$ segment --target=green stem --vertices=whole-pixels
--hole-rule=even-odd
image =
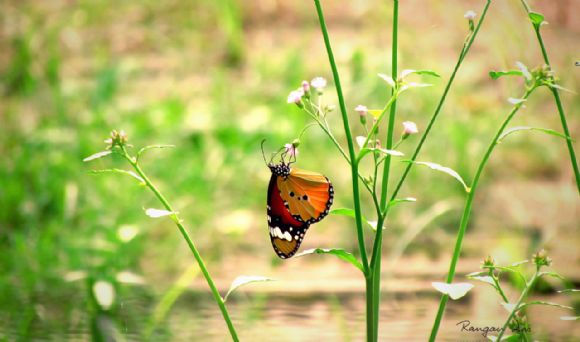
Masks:
[[[356,225],[359,248],[365,275],[368,274],[368,261],[364,239],[364,235],[362,222],[362,218],[358,180],[359,175],[358,170],[358,162],[357,162],[345,103],[339,76],[336,64],[332,50],[322,8],[319,0],[314,0],[321,29],[331,68],[336,88],[348,147],[351,170],[352,183]]]
[[[495,275],[493,271],[493,268],[490,268],[489,273],[489,274],[493,281],[499,294],[500,294],[505,303],[509,303],[509,301],[503,290],[502,290],[498,279]]]
[[[503,122],[490,144],[478,166],[470,191],[467,197],[459,228],[455,246],[446,281],[448,283],[452,283],[455,275],[456,266],[461,252],[462,243],[470,217],[473,200],[475,196],[481,175],[496,145],[499,138],[507,126],[523,104],[523,102],[515,105]],[[442,295],[437,315],[431,333],[429,341],[435,341],[448,298],[448,295]],[[527,89],[522,99],[527,99],[536,88]]]
[[[539,277],[539,266],[534,275],[525,288],[521,294],[516,304],[513,309],[510,313],[501,330],[496,340],[500,342],[508,326],[510,321],[511,321],[515,314],[519,309],[523,301],[527,296],[529,292]]]
[[[371,261],[372,283],[372,307],[372,316],[373,336],[375,341],[378,340],[378,333],[381,286],[382,236],[385,216],[381,214],[378,219],[377,224],[377,229],[373,245]],[[393,0],[393,12],[392,33],[391,76],[397,79],[398,71],[398,16],[399,0]],[[391,160],[391,155],[386,155],[383,168],[383,172],[381,185],[380,206],[379,208],[381,213],[385,210],[387,201],[387,195],[390,172]],[[396,111],[396,95],[397,90],[393,89],[391,95],[393,99],[390,109],[386,140],[386,149],[392,149]]]
[[[491,0],[487,0],[480,19],[473,33],[470,33],[470,37],[466,44],[464,45],[451,75],[447,83],[444,91],[423,135],[422,136],[411,158],[411,162],[407,164],[407,165],[391,196],[390,201],[394,200],[398,194],[411,169],[415,164],[414,162],[417,158],[427,137],[429,134],[441,110],[453,83],[457,73],[461,65],[468,53],[484,21],[489,7],[491,3]],[[386,209],[388,211],[388,205]]]
[[[571,138],[565,114],[560,98],[558,89],[550,87],[550,89],[554,98],[558,111],[562,127],[565,135]],[[580,173],[574,148],[572,143],[572,139],[566,139],[566,141],[575,177],[578,192],[580,193]],[[550,62],[547,53],[540,31],[540,26],[532,23],[538,42],[540,46],[543,57],[545,64],[551,68]],[[525,0],[521,0],[523,6],[528,14],[531,13],[531,9]]]
[[[177,214],[173,214],[172,217],[183,237],[186,241],[198,264],[206,280],[214,298],[220,310],[227,325],[233,341],[238,342],[239,339],[224,302],[211,276],[208,271],[202,258],[195,245],[184,226],[182,224]],[[122,148],[123,155],[129,162],[137,173],[143,180],[148,188],[149,188],[168,211],[175,213],[173,209],[167,200],[150,180],[140,167],[136,160],[128,154],[124,146]]]

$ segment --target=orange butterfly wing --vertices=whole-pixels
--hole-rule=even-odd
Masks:
[[[309,223],[317,222],[326,216],[333,202],[334,190],[330,181],[323,175],[318,173],[292,168],[288,177],[278,177],[277,184],[280,191],[280,196],[287,206],[289,212],[301,221]]]

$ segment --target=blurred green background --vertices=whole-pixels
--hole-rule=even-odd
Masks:
[[[290,341],[359,340],[364,336],[364,278],[333,257],[308,257],[281,262],[273,253],[267,232],[265,201],[269,171],[261,160],[260,141],[265,138],[268,151],[292,141],[309,120],[296,106],[286,104],[287,93],[317,75],[332,80],[312,2],[271,0],[123,1],[84,1],[1,1],[0,7],[0,340],[228,340],[227,331],[184,241],[170,220],[146,218],[142,208],[161,207],[150,193],[127,176],[88,174],[89,169],[127,166],[118,158],[104,158],[85,165],[81,159],[104,148],[110,129],[125,129],[132,145],[174,144],[174,149],[151,152],[143,158],[143,167],[179,211],[222,292],[240,274],[269,276],[279,280],[242,289],[228,302],[242,340]],[[554,260],[554,268],[576,284],[580,281],[578,241],[579,203],[567,150],[562,139],[538,133],[512,135],[495,151],[480,188],[459,267],[460,277],[479,268],[479,260],[491,253],[500,264],[519,261],[544,246]],[[386,340],[425,340],[439,300],[429,282],[444,279],[465,195],[458,183],[445,175],[415,167],[400,195],[416,197],[417,203],[399,206],[389,218],[384,250],[384,291],[380,335]],[[522,96],[522,82],[514,77],[491,81],[487,71],[513,69],[517,60],[532,68],[543,63],[533,31],[519,2],[494,2],[474,46],[461,69],[444,109],[419,159],[453,167],[470,183],[481,155],[510,106],[506,98]],[[443,76],[433,87],[405,92],[398,103],[398,122],[414,120],[422,131],[428,122],[456,60],[469,26],[462,15],[468,10],[482,11],[484,1],[408,1],[400,3],[400,69],[433,69]],[[359,104],[381,108],[390,91],[376,73],[390,73],[391,1],[323,1],[355,133],[362,134],[354,107]],[[580,10],[578,1],[533,1],[531,5],[550,23],[542,29],[553,66],[564,87],[577,91],[580,84],[577,50],[580,24],[572,15]],[[320,130],[312,129],[303,137],[297,166],[326,174],[336,186],[335,208],[352,206],[349,168]],[[454,324],[463,319],[497,325],[505,314],[493,292],[480,285],[468,298],[450,304],[440,339],[466,338]],[[353,222],[333,215],[312,227],[302,248],[339,247],[357,251]],[[512,123],[562,130],[549,91],[541,88]],[[537,337],[569,339],[580,336],[577,323],[560,321],[557,317],[572,314],[545,307],[529,313]],[[576,94],[561,93],[573,136],[578,139],[580,98]],[[545,283],[541,295],[563,304],[579,306],[578,298],[553,294],[562,284]],[[93,288],[112,285],[115,299],[108,309],[96,303]],[[328,117],[338,139],[345,144],[338,112]],[[411,154],[418,139],[410,138],[399,150]],[[332,81],[323,101],[336,105]],[[395,164],[395,181],[405,164]],[[373,217],[368,196],[365,216]]]

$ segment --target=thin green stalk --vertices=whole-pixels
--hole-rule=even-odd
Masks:
[[[465,233],[470,217],[473,200],[475,196],[481,175],[497,143],[499,138],[507,126],[523,104],[523,102],[515,105],[503,122],[490,144],[478,166],[477,170],[472,183],[471,189],[467,197],[459,228],[455,246],[446,281],[448,283],[452,283],[455,275],[456,266],[459,258]],[[438,311],[431,333],[429,341],[435,341],[448,298],[448,295],[442,295]],[[536,88],[535,86],[527,90],[522,98],[526,100]]]
[[[373,245],[371,261],[372,283],[372,314],[373,335],[375,342],[378,338],[379,313],[380,301],[381,273],[382,239],[383,226],[385,215],[380,214],[377,223],[377,229]],[[398,72],[398,16],[399,0],[393,0],[393,11],[392,34],[391,76],[396,79]],[[386,155],[383,168],[382,183],[381,181],[380,211],[381,213],[386,209],[388,186],[390,173],[391,155]],[[395,119],[396,113],[396,89],[392,89],[392,95],[395,99],[390,107],[389,120],[386,139],[386,148],[392,150]]]
[[[498,292],[501,296],[505,303],[509,303],[509,301],[503,290],[502,290],[499,282],[497,277],[495,276],[493,272],[493,268],[490,268],[489,273],[489,274],[493,281]]]
[[[510,322],[521,305],[523,300],[526,298],[529,292],[539,277],[539,266],[538,266],[535,273],[532,278],[529,282],[526,287],[522,292],[518,300],[513,309],[510,313],[501,330],[496,340],[500,342]]]
[[[452,84],[461,65],[468,53],[485,19],[489,7],[491,3],[491,0],[487,0],[486,4],[483,10],[475,30],[471,33],[467,42],[463,47],[460,54],[453,71],[446,85],[445,89],[433,114],[411,158],[411,162],[408,163],[390,198],[391,201],[395,199],[399,192],[411,169],[415,164],[414,162],[417,158],[427,137],[429,134],[441,110],[451,88]],[[386,209],[388,211],[388,205]]]
[[[341,85],[339,75],[331,46],[322,8],[319,0],[314,0],[323,37],[334,79],[346,137],[350,159],[354,206],[359,250],[361,257],[365,275],[368,275],[368,261],[366,249],[364,241],[364,234],[362,222],[362,218],[358,180],[359,175],[358,170],[358,164],[356,157],[345,103]]]
[[[567,137],[571,137],[568,126],[565,114],[560,98],[558,89],[550,86],[550,91],[551,91],[555,101],[558,111],[561,123],[564,133]],[[568,149],[572,166],[574,171],[577,189],[580,194],[580,173],[574,148],[572,143],[572,139],[566,139]],[[545,64],[551,68],[550,62],[547,53],[540,31],[540,25],[535,25],[532,23],[543,57]],[[529,16],[531,9],[525,0],[520,0],[525,9]]]
[[[238,342],[239,339],[224,302],[211,276],[208,271],[202,258],[185,227],[182,224],[177,214],[173,214],[173,219],[182,235],[186,241],[198,264],[202,273],[206,280],[213,296],[220,310],[227,325],[233,341]],[[143,180],[148,188],[149,188],[168,211],[175,213],[173,209],[167,200],[150,180],[140,167],[136,160],[128,154],[124,146],[122,148],[123,155],[129,162],[137,173]]]

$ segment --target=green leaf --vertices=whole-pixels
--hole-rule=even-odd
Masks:
[[[105,150],[107,151],[102,151],[94,154],[90,156],[83,159],[83,162],[87,162],[104,157],[113,153],[112,152],[111,150]]]
[[[563,276],[555,272],[542,272],[538,275],[541,276],[548,276],[564,281],[566,280]]]
[[[526,102],[526,99],[520,98],[514,98],[510,97],[509,99],[508,97],[508,102],[511,104],[516,105],[521,103]]]
[[[345,216],[356,218],[356,215],[354,210],[353,209],[345,208],[336,208],[338,209],[334,209],[330,210],[329,214]],[[360,218],[365,222],[375,230],[376,230],[376,223],[373,227],[372,221],[369,221],[363,216]]]
[[[442,172],[447,174],[451,176],[460,182],[463,186],[466,192],[469,193],[470,189],[466,184],[462,178],[457,172],[450,168],[435,163],[429,162],[419,162],[415,161],[414,163],[418,165],[423,165],[428,167],[434,170]],[[410,160],[406,161],[404,162],[413,162]]]
[[[544,21],[544,17],[542,14],[535,12],[530,12],[528,15],[532,23],[537,27],[541,25]]]
[[[117,173],[127,175],[134,178],[140,182],[141,184],[145,184],[145,180],[135,173],[136,172],[126,170],[118,169],[101,169],[99,170],[90,170],[89,172],[93,174],[110,173]]]
[[[494,287],[496,287],[496,285],[491,276],[468,276],[468,278],[482,282],[492,285]]]
[[[378,76],[384,80],[389,84],[389,86],[393,88],[393,89],[396,88],[396,84],[392,77],[381,73],[379,73]]]
[[[138,151],[137,156],[139,157],[145,152],[151,149],[160,149],[169,148],[173,148],[176,146],[174,145],[167,145],[159,144],[157,145],[152,145],[146,146],[142,148]]]
[[[517,70],[510,70],[506,71],[490,71],[489,74],[492,79],[496,80],[504,76],[523,76],[523,74],[521,71]]]
[[[366,147],[364,146],[366,139],[366,137],[362,136],[356,136],[355,141],[356,139],[357,144],[361,150],[362,153],[362,150]]]
[[[516,309],[516,304],[511,303],[507,303],[501,302],[503,303],[500,303],[508,313],[510,313]]]
[[[572,307],[559,304],[550,302],[542,301],[533,301],[531,302],[525,303],[521,305],[518,309],[518,311],[525,307],[533,305],[538,305],[551,306],[560,308],[564,309],[573,310],[573,308]]]
[[[438,291],[449,296],[451,299],[455,300],[460,298],[466,295],[475,285],[468,283],[454,283],[450,284],[441,282],[431,282],[432,286]]]
[[[523,261],[519,261],[511,264],[510,267],[517,267],[521,265],[529,262],[529,260],[521,260]]]
[[[559,293],[569,293],[580,292],[580,289],[566,289],[557,291]]]
[[[575,92],[569,89],[563,87],[557,84],[551,83],[547,85],[549,86],[549,87],[557,89],[568,92],[574,94],[575,94]]]
[[[407,82],[405,83],[404,83],[399,92],[402,92],[408,90],[406,89],[422,87],[428,87],[433,86],[432,84],[413,82]]]
[[[427,75],[435,77],[440,77],[440,75],[434,71],[430,70],[420,70],[406,69],[401,72],[401,78],[403,79],[409,75],[413,74],[422,75]]]
[[[536,131],[559,137],[565,139],[569,140],[574,141],[574,140],[564,134],[561,133],[551,129],[540,128],[536,127],[524,126],[517,126],[508,129],[503,132],[502,133],[498,138],[497,142],[498,144],[502,142],[505,137],[511,134],[519,131],[528,130]]]
[[[389,202],[389,206],[393,207],[401,203],[406,202],[415,202],[418,200],[415,198],[411,197],[407,197],[405,198],[396,198]]]
[[[343,260],[348,262],[363,272],[364,272],[363,265],[350,253],[342,249],[336,249],[332,248],[326,249],[320,248],[311,249],[307,250],[295,255],[295,257],[300,257],[305,255],[314,254],[329,254],[334,255]]]
[[[382,148],[378,148],[376,149],[372,149],[380,152],[382,152],[381,153],[397,157],[404,156],[404,153],[401,152],[396,150],[391,150]]]
[[[145,210],[146,215],[152,218],[158,218],[168,216],[175,214],[176,214],[176,212],[160,209],[149,208]]]
[[[237,276],[239,277],[235,278],[226,294],[223,299],[224,302],[226,302],[230,294],[241,286],[246,285],[251,283],[260,282],[274,281],[274,279],[266,277],[260,276]]]
[[[526,79],[526,80],[530,81],[534,78],[533,77],[526,66],[521,62],[517,61],[516,64],[516,65],[520,70],[523,75]]]

